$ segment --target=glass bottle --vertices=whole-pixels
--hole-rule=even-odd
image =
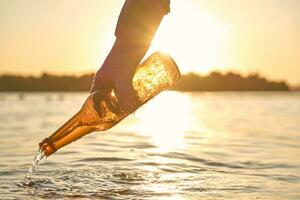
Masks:
[[[112,86],[96,91],[89,95],[79,112],[70,119],[60,128],[49,137],[44,139],[39,145],[40,149],[44,154],[45,156],[49,156],[64,146],[94,131],[103,131],[109,129],[132,113],[125,112],[120,108],[114,87]],[[157,51],[150,56],[136,68],[136,70],[132,82],[136,97],[135,107],[134,111],[158,94],[162,91],[168,89],[176,84],[180,77],[179,69],[173,59],[170,56]]]

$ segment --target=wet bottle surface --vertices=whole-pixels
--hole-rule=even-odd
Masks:
[[[79,112],[76,114],[59,129],[49,137],[44,139],[39,145],[41,150],[45,156],[49,156],[64,146],[94,131],[103,131],[112,127],[128,116],[130,113],[125,112],[120,108],[115,88],[111,86],[95,92],[90,95],[86,100]],[[137,68],[132,81],[132,84],[136,94],[135,110],[137,109],[162,91],[168,89],[176,84],[180,77],[180,73],[176,64],[170,56],[157,52],[150,56],[141,64]]]

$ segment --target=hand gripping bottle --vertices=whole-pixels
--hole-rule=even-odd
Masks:
[[[60,128],[49,137],[44,139],[39,145],[41,151],[45,156],[49,156],[64,146],[94,131],[103,131],[112,127],[131,114],[124,111],[120,108],[114,86],[111,86],[106,88],[96,91],[89,95],[82,107],[75,115]],[[160,52],[156,52],[150,56],[142,63],[137,67],[133,78],[132,83],[136,97],[136,102],[133,102],[135,107],[134,111],[161,92],[162,91],[168,89],[176,84],[180,77],[179,69],[173,59],[169,56]]]

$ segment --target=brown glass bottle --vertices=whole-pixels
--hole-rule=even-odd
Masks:
[[[125,112],[120,108],[114,87],[110,86],[101,90],[99,90],[91,94],[86,100],[79,112],[76,114],[59,129],[49,137],[43,140],[39,145],[41,150],[45,156],[49,156],[62,147],[94,131],[103,131],[112,127],[130,114]],[[137,68],[133,78],[132,83],[136,95],[135,110],[158,94],[158,93],[175,85],[180,77],[180,73],[176,64],[170,56],[157,52],[150,56],[141,64]]]

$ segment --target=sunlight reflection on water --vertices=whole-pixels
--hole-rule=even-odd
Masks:
[[[169,92],[164,95],[160,95],[156,98],[150,103],[145,105],[144,108],[139,111],[137,111],[136,116],[138,118],[138,122],[132,127],[132,131],[142,134],[151,138],[153,144],[157,147],[157,151],[162,152],[168,152],[174,150],[174,147],[178,148],[183,149],[185,145],[183,139],[185,132],[189,129],[190,125],[190,107],[189,96],[185,95],[179,95],[174,92]]]

